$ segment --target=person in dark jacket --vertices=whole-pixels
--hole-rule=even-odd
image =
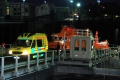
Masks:
[[[57,55],[59,55],[60,45],[58,41],[57,45],[56,50],[57,48]]]

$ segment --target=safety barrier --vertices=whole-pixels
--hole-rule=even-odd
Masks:
[[[21,62],[19,62],[19,56],[13,56],[15,57],[15,64],[11,64],[5,65],[5,58],[12,57],[14,57],[12,56],[0,57],[1,59],[1,67],[0,65],[1,71],[0,69],[1,73],[0,76],[0,80],[4,80],[6,79],[8,80],[18,77],[32,73],[34,73],[34,72],[42,70],[50,67],[56,64],[56,62],[60,62],[63,61],[63,62],[68,58],[70,57],[68,56],[66,56],[66,50],[61,51],[61,53],[59,50],[59,55],[55,56],[55,52],[51,50],[52,51],[49,51],[45,53],[45,57],[40,59],[41,58],[37,57],[36,60],[30,60],[30,55],[27,56],[27,61]],[[111,51],[114,50],[113,47],[111,48],[107,51],[108,50],[95,50],[94,53],[94,60],[93,64],[96,64],[100,62],[100,61],[103,62],[103,60],[106,60],[111,57]],[[48,56],[48,52],[51,52],[52,55],[49,57]]]
[[[45,57],[40,59],[38,56],[36,60],[30,60],[30,55],[27,56],[27,61],[22,62],[18,62],[19,60],[19,56],[14,56],[15,58],[15,64],[11,64],[5,65],[5,58],[11,57],[13,56],[0,57],[1,59],[1,67],[0,68],[1,68],[0,72],[1,70],[0,79],[1,80],[6,80],[7,79],[8,80],[18,77],[32,73],[38,71],[48,68],[51,66],[55,65],[57,63],[55,61],[57,60],[58,62],[58,56],[56,56],[54,55],[54,51],[48,51],[48,52],[45,52]],[[52,54],[49,58],[47,55],[48,53],[49,52],[52,52]]]

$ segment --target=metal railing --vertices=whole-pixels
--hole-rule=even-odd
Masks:
[[[1,67],[0,65],[1,71],[0,69],[1,73],[0,76],[0,80],[7,80],[5,79],[9,80],[14,78],[17,77],[24,75],[26,75],[26,73],[31,73],[42,70],[43,69],[49,68],[51,66],[55,65],[57,59],[57,63],[58,61],[58,56],[55,56],[55,55],[54,51],[50,51],[46,52],[45,51],[45,56],[46,57],[42,58],[37,57],[36,60],[30,60],[30,55],[27,56],[27,61],[21,62],[19,62],[19,56],[13,56],[15,57],[15,64],[11,64],[5,65],[5,58],[12,57],[14,57],[12,56],[0,57],[1,59]],[[47,55],[48,53],[49,52],[53,52],[52,53],[52,55],[48,57]]]
[[[75,31],[74,29],[74,34],[82,36],[93,36],[93,34],[91,30],[87,29],[76,29]]]
[[[56,62],[66,61],[64,60],[70,56],[66,56],[66,50],[61,51],[61,53],[59,50],[59,55],[55,55],[55,51],[53,50],[51,50],[45,53],[45,57],[40,59],[41,58],[37,57],[36,60],[32,60],[30,59],[30,55],[27,56],[27,61],[21,62],[19,62],[19,58],[18,58],[19,56],[13,56],[16,57],[15,59],[15,63],[13,64],[11,64],[5,65],[5,58],[12,57],[14,57],[12,56],[10,56],[0,57],[1,59],[1,65],[0,67],[1,69],[0,72],[1,70],[0,79],[1,80],[9,79],[8,80],[15,78],[13,77],[18,77],[24,75],[26,75],[26,73],[32,73],[36,71],[39,71],[43,69],[49,68],[51,66],[56,64]],[[108,60],[106,59],[110,58],[112,53],[110,52],[113,50],[113,46],[112,48],[110,47],[109,51],[105,51],[105,52],[101,54],[101,53],[100,49],[99,51],[95,51],[94,54],[95,54],[94,57],[95,61],[94,59],[95,62],[92,63],[96,64],[102,61],[103,63],[103,60]],[[51,56],[48,57],[48,52],[51,52]],[[69,53],[68,53],[69,55],[71,54]]]

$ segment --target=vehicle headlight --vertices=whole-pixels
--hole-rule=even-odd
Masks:
[[[21,54],[23,55],[27,55],[28,53],[28,51],[25,51]]]
[[[12,52],[13,51],[9,50],[9,54],[12,54]]]

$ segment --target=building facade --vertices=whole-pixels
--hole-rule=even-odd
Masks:
[[[46,3],[44,4],[43,4],[35,6],[35,17],[43,16],[48,15],[51,13],[52,10],[55,14],[56,12],[55,5],[52,3]]]
[[[60,19],[70,18],[72,16],[70,10],[70,8],[68,7],[56,7],[56,10],[57,18]]]
[[[34,5],[25,3],[19,3],[7,2],[1,1],[0,4],[0,15],[1,19],[2,17],[6,18],[4,17],[8,16],[13,20],[22,20],[26,17],[27,17],[31,18],[29,17],[33,18],[35,13],[34,12]]]

